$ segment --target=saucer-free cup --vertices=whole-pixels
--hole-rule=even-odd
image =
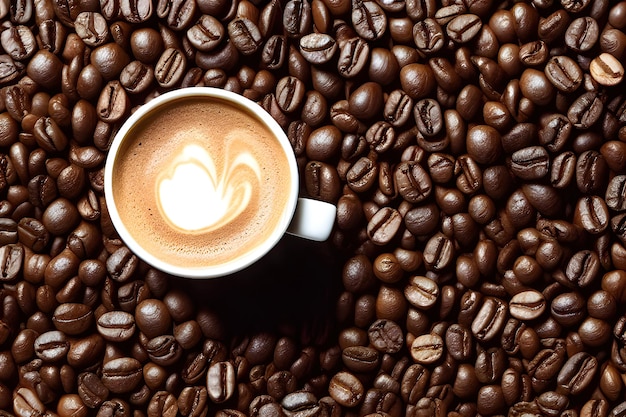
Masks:
[[[253,264],[265,256],[280,240],[287,233],[315,241],[324,241],[328,239],[335,221],[336,209],[334,205],[321,201],[299,197],[298,165],[290,143],[280,125],[258,104],[240,95],[224,90],[208,87],[191,87],[172,91],[153,99],[139,108],[129,117],[116,134],[107,157],[104,174],[104,189],[107,206],[113,224],[120,237],[131,250],[147,263],[160,270],[176,276],[192,278],[210,278],[226,276],[241,270]],[[119,174],[118,165],[122,157],[122,145],[128,140],[132,140],[130,132],[139,123],[144,122],[147,117],[165,106],[171,105],[180,100],[189,100],[190,98],[199,100],[208,99],[225,101],[252,114],[269,129],[287,158],[291,180],[286,205],[275,228],[256,246],[236,259],[220,264],[198,267],[186,267],[170,263],[143,247],[129,230],[120,215],[113,190],[115,184],[114,177]],[[144,190],[147,194],[155,190]]]

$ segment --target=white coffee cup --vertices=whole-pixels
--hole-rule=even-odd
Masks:
[[[331,203],[299,197],[299,174],[295,155],[288,139],[279,124],[258,104],[242,96],[225,90],[207,87],[190,87],[169,92],[155,98],[138,108],[119,129],[111,145],[105,166],[104,177],[104,189],[107,206],[111,220],[121,239],[136,255],[155,268],[175,276],[191,278],[210,278],[226,276],[242,270],[260,260],[277,245],[286,233],[315,241],[326,241],[331,234],[336,215],[336,207]],[[290,180],[289,192],[284,209],[276,226],[269,233],[265,239],[253,248],[235,259],[219,264],[190,267],[171,263],[142,246],[131,232],[120,215],[113,188],[115,184],[114,177],[118,170],[125,142],[132,140],[132,129],[139,123],[146,123],[146,118],[164,107],[181,100],[187,100],[191,98],[200,100],[207,99],[224,101],[248,112],[269,129],[288,160]],[[146,194],[155,191],[145,190]]]

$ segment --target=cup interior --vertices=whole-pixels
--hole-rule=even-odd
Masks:
[[[291,144],[282,128],[260,105],[240,95],[228,91],[210,87],[189,87],[166,93],[141,106],[126,120],[114,137],[106,160],[104,174],[104,193],[111,221],[123,242],[140,258],[155,268],[172,275],[189,278],[213,278],[229,275],[246,268],[260,259],[277,244],[285,233],[294,215],[299,191],[298,168]],[[221,101],[243,110],[268,128],[272,135],[278,142],[288,161],[290,177],[288,198],[277,225],[265,239],[249,251],[235,259],[224,263],[198,267],[184,267],[167,262],[144,248],[130,232],[121,217],[116,203],[114,189],[115,183],[114,178],[118,170],[116,169],[126,149],[127,142],[132,135],[134,127],[156,111],[168,106],[175,106],[177,101],[190,99]]]

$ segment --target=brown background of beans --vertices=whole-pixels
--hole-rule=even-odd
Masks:
[[[161,416],[442,416],[507,415],[611,417],[626,416],[626,97],[623,62],[626,57],[626,1],[599,0],[0,0],[0,416],[152,417]],[[103,164],[116,129],[142,104],[166,91],[189,86],[212,86],[240,93],[264,107],[286,131],[300,167],[303,194],[337,204],[336,226],[328,244],[316,245],[288,237],[261,263],[233,277],[203,282],[173,278],[148,267],[123,245],[110,222],[103,194]]]

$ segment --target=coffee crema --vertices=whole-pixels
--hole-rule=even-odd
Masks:
[[[121,220],[137,243],[156,258],[173,265],[188,268],[203,268],[225,264],[243,257],[267,240],[283,218],[292,187],[289,162],[282,147],[271,131],[255,116],[237,105],[216,98],[204,97],[188,97],[168,103],[156,109],[131,128],[117,158],[113,178],[113,195]]]

